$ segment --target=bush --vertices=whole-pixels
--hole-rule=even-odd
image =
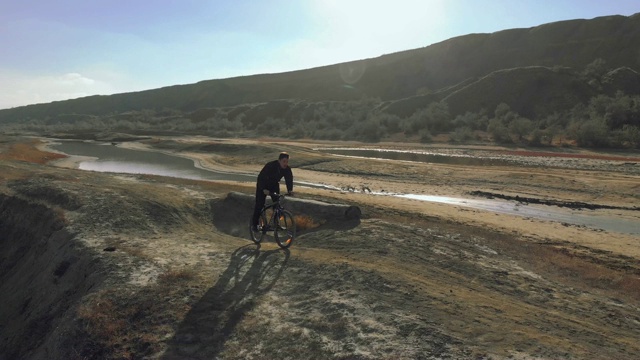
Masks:
[[[256,135],[261,136],[284,136],[284,123],[282,119],[276,119],[269,116],[263,123],[259,124],[256,128]]]
[[[466,113],[462,115],[458,115],[453,121],[453,127],[456,128],[467,127],[473,130],[485,130],[488,124],[488,119],[485,115],[481,115],[477,113],[466,112]]]
[[[604,119],[608,128],[612,130],[621,129],[626,125],[640,126],[640,96],[631,96],[618,92],[615,97],[611,97],[604,95],[600,95],[592,98],[589,103],[588,110],[589,117],[593,119]]]
[[[289,128],[287,132],[287,137],[295,139],[304,138],[306,135],[305,129],[303,125],[299,123],[298,123]]]
[[[329,129],[322,129],[316,130],[314,134],[314,138],[318,139],[331,140],[341,140],[344,132],[341,130],[335,128],[331,128]]]
[[[534,128],[533,122],[531,120],[521,117],[519,117],[510,122],[508,127],[510,134],[515,135],[520,142],[524,136],[528,135]]]
[[[409,119],[409,127],[405,128],[405,132],[415,133],[422,129],[427,129],[431,133],[435,133],[435,134],[447,131],[451,128],[452,125],[451,116],[449,112],[448,105],[444,102],[435,102],[430,104],[427,108],[416,112]]]
[[[635,126],[629,125],[625,125],[622,130],[619,131],[617,135],[618,135],[619,142],[622,147],[633,148],[640,148],[640,128]]]
[[[608,129],[604,120],[590,120],[582,124],[581,124],[577,131],[576,141],[579,146],[590,147],[608,147],[610,143],[608,136]]]
[[[370,120],[366,121],[360,126],[360,130],[358,132],[358,138],[363,141],[370,142],[379,142],[383,135],[384,129],[380,125],[379,121],[375,119]]]
[[[470,140],[473,139],[473,132],[471,128],[467,127],[460,127],[455,129],[450,138],[451,142],[462,143]]]
[[[429,131],[428,129],[423,129],[419,131],[420,141],[422,143],[429,143],[433,141],[432,135]]]
[[[379,122],[382,127],[383,125],[386,130],[386,133],[391,134],[399,133],[402,130],[401,125],[401,120],[398,116],[384,113],[373,115]]]
[[[554,138],[559,132],[557,127],[549,127],[545,129],[541,129],[537,128],[532,131],[529,136],[529,145],[536,146],[548,145],[552,145],[552,142]]]
[[[494,142],[499,143],[512,143],[512,140],[509,134],[508,128],[504,124],[501,120],[497,119],[491,119],[487,128],[487,132],[492,136]]]

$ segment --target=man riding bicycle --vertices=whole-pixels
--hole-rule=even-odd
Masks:
[[[254,231],[257,231],[257,226],[259,221],[260,213],[265,204],[266,198],[267,195],[271,195],[273,201],[277,200],[275,194],[279,194],[279,182],[284,176],[287,189],[287,195],[293,195],[293,177],[291,169],[288,165],[289,159],[289,153],[283,152],[279,154],[278,160],[271,161],[264,165],[258,176],[257,180],[255,202],[255,206],[252,221],[252,226]]]

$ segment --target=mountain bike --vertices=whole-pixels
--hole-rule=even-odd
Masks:
[[[261,243],[266,236],[268,232],[272,232],[276,242],[283,249],[288,248],[292,243],[295,237],[296,231],[296,226],[293,216],[289,211],[284,209],[283,204],[285,201],[285,195],[277,194],[276,199],[272,204],[264,206],[260,214],[257,230],[254,230],[251,219],[249,223],[249,228],[251,239],[257,244]]]

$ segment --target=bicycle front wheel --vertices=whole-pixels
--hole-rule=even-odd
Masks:
[[[280,213],[280,215],[277,220],[277,223],[274,230],[274,236],[277,243],[281,248],[288,248],[292,243],[295,237],[296,233],[296,227],[294,219],[292,214],[285,210]]]
[[[249,231],[251,239],[257,244],[261,243],[266,235],[267,224],[268,224],[264,211],[260,215],[259,222],[256,230],[254,232],[252,220],[249,221]]]

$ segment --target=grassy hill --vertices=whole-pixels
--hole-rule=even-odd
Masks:
[[[637,46],[640,42],[640,13],[632,16],[609,16],[586,20],[561,21],[529,28],[505,30],[489,34],[471,34],[454,38],[425,47],[367,59],[303,70],[274,74],[265,74],[204,81],[144,91],[103,96],[92,96],[76,99],[0,110],[0,124],[23,123],[37,121],[49,124],[68,124],[89,119],[102,123],[106,118],[147,123],[143,130],[158,131],[157,123],[187,119],[197,125],[167,125],[165,130],[202,130],[196,123],[212,119],[210,127],[220,128],[220,121],[233,121],[239,118],[243,128],[254,128],[272,119],[285,120],[289,125],[317,120],[319,108],[325,113],[333,111],[349,112],[330,104],[337,102],[361,102],[365,99],[374,99],[368,113],[340,119],[354,125],[360,117],[370,117],[372,113],[408,118],[435,102],[446,102],[451,119],[469,112],[491,114],[499,104],[506,103],[514,113],[537,121],[553,114],[571,111],[578,104],[588,105],[591,98],[601,95],[613,97],[619,92],[631,96],[640,95],[640,63]],[[239,126],[223,126],[232,132]],[[636,124],[632,118],[623,124]]]
[[[9,121],[24,117],[34,117],[62,113],[92,114],[96,115],[133,110],[162,108],[166,107],[189,111],[204,107],[220,107],[279,99],[302,99],[315,101],[359,99],[363,95],[390,101],[417,95],[418,90],[434,92],[472,78],[480,78],[499,70],[533,66],[559,66],[582,69],[596,58],[604,59],[610,68],[626,67],[640,71],[636,44],[640,43],[640,14],[631,17],[617,16],[602,17],[589,20],[575,20],[552,23],[526,29],[512,29],[489,34],[472,34],[454,38],[426,47],[358,61],[278,74],[266,74],[204,81],[188,85],[180,85],[145,91],[104,96],[93,96],[77,99],[22,107],[0,111],[0,120]],[[355,70],[363,73],[358,81],[343,80],[342,74]]]

